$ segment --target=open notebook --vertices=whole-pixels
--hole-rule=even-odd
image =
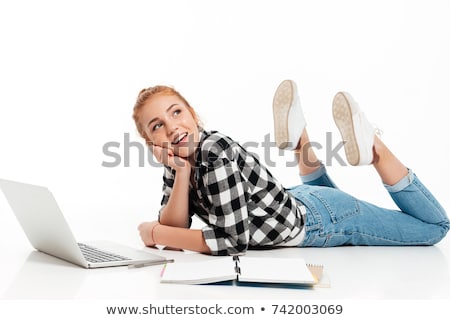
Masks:
[[[204,261],[167,264],[164,268],[161,274],[161,283],[168,283],[195,284],[203,284],[216,283],[226,281],[233,281],[241,283],[289,284],[294,285],[311,286],[317,284],[322,276],[323,266],[315,266],[306,264],[303,258],[250,257],[246,256],[235,256],[231,257],[218,258]]]

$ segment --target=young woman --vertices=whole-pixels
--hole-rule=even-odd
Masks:
[[[186,100],[173,88],[162,86],[151,87],[141,91],[134,107],[133,118],[139,132],[151,149],[157,160],[164,164],[163,193],[158,221],[141,223],[138,228],[143,242],[148,246],[161,245],[216,255],[234,255],[243,254],[251,247],[298,246],[324,247],[346,245],[433,245],[445,236],[449,228],[449,221],[444,210],[413,172],[402,164],[375,134],[374,130],[350,95],[344,92],[337,93],[333,101],[333,116],[344,140],[347,159],[351,165],[373,165],[391,196],[401,210],[389,210],[357,199],[339,190],[327,174],[326,169],[310,147],[306,124],[300,104],[295,83],[288,79],[280,84],[275,93],[273,104],[276,143],[279,148],[293,150],[297,156],[302,185],[286,190],[259,160],[229,137],[218,132],[204,130],[196,113]],[[205,224],[204,228],[196,230],[190,229],[192,215],[198,216]]]

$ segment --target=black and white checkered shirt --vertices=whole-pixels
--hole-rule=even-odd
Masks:
[[[235,255],[244,253],[248,247],[273,246],[281,246],[300,235],[303,229],[304,221],[304,208],[271,174],[265,166],[261,165],[255,155],[248,152],[232,139],[218,132],[201,131],[201,136],[199,146],[195,153],[194,184],[190,186],[189,207],[189,213],[191,218],[194,214],[207,224],[202,229],[204,238],[213,255]],[[162,209],[166,205],[170,197],[176,172],[169,167],[165,167],[163,179],[163,188]]]

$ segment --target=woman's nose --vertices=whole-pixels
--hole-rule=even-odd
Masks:
[[[175,123],[168,123],[166,126],[168,136],[169,135],[170,135],[174,133],[178,128],[178,125]]]

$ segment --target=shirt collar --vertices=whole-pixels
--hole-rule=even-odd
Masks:
[[[204,142],[211,134],[211,133],[203,129],[200,129],[199,132],[199,142],[195,151],[195,162],[196,168],[199,168],[202,163],[201,150]]]

